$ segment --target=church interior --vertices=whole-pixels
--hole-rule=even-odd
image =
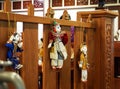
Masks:
[[[120,15],[120,0],[0,0],[0,89],[120,89],[119,84],[120,86]]]

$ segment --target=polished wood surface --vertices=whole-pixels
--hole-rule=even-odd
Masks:
[[[78,19],[79,21],[79,17],[83,19],[83,21],[86,21],[88,16],[91,14],[92,20],[96,26],[96,29],[92,31],[87,34],[88,48],[88,60],[90,64],[89,69],[88,80],[87,85],[87,89],[115,89],[114,86],[114,60],[113,41],[113,33],[114,29],[112,29],[113,27],[113,20],[117,15],[118,17],[118,13],[109,11],[110,10],[96,10],[96,11],[89,12],[91,11],[85,12],[79,12],[77,13],[78,17],[77,21]],[[79,82],[75,82],[77,83]],[[75,84],[77,85],[79,84]]]
[[[115,89],[120,89],[119,84],[120,86],[120,78],[115,78]]]
[[[23,36],[23,44],[24,42],[23,49],[24,49],[23,54],[22,60],[23,68],[21,70],[22,74],[21,72],[21,75],[25,83],[26,87],[26,89],[38,89],[38,80],[37,82],[38,78],[38,53],[37,55],[38,51],[38,24],[28,23],[23,23],[23,33],[24,31]]]
[[[120,57],[120,41],[115,41],[114,44],[114,57]]]
[[[4,11],[5,12],[11,12],[11,0],[4,0],[4,9],[3,7]]]
[[[117,63],[119,59],[120,61],[120,41],[115,41],[114,44],[114,63],[116,59],[116,56],[118,58],[117,61]],[[116,72],[118,72],[118,68],[116,70],[116,66],[117,67],[120,67],[116,65],[114,66],[115,68],[115,72],[114,70],[115,74],[114,76],[115,78],[114,77],[115,81],[115,89],[120,89],[119,84],[120,86],[120,78],[116,77],[115,76],[116,76]]]
[[[45,17],[33,16],[23,15],[10,13],[9,12],[10,16],[10,20],[13,21],[14,21],[14,18],[16,18],[16,21],[23,22],[37,23],[42,24],[51,24],[54,20],[61,24],[61,25],[70,26],[74,26],[83,27],[92,28],[90,27],[95,28],[95,26],[93,24],[85,22],[73,21],[64,20],[54,19],[49,18]],[[8,20],[7,17],[8,19],[7,13],[4,13],[0,12],[0,20]]]
[[[101,89],[114,89],[113,72],[113,63],[113,40],[112,42],[113,34],[113,24],[113,18],[117,16],[117,13],[114,13],[110,11],[96,11],[92,12],[82,12],[81,14],[78,11],[78,18],[79,20],[80,14],[83,19],[84,17],[86,20],[90,13],[92,17],[92,19],[94,23],[88,22],[72,21],[62,20],[56,19],[52,19],[45,17],[39,17],[27,15],[22,15],[14,14],[10,13],[10,22],[12,23],[15,19],[16,17],[16,21],[24,22],[23,23],[23,41],[24,45],[23,47],[24,49],[22,57],[22,63],[24,67],[21,70],[21,75],[25,83],[26,87],[26,89],[38,89],[38,25],[39,23],[43,24],[43,51],[44,49],[43,58],[43,89],[66,89],[64,88],[71,89]],[[68,52],[68,56],[67,60],[65,60],[63,69],[56,71],[51,69],[50,62],[48,44],[48,36],[51,26],[52,20],[56,20],[61,26],[63,30],[67,32],[69,39],[69,40],[66,46]],[[86,83],[81,82],[80,78],[81,78],[80,74],[80,70],[78,67],[79,54],[80,44],[82,43],[83,39],[83,32],[82,28],[85,28],[87,31],[87,35],[88,55],[89,62],[90,64],[88,74],[88,82]],[[0,13],[0,49],[1,47],[0,54],[0,58],[4,60],[5,58],[6,60],[6,53],[7,51],[5,47],[3,47],[3,46],[8,39],[8,28],[9,30],[8,23],[8,17],[7,13],[1,12]],[[75,57],[74,59],[72,69],[71,67],[71,63],[70,59],[71,53],[70,49],[71,45],[70,36],[70,28],[71,26],[75,26],[75,36],[74,47]],[[106,28],[110,25],[110,29]],[[14,26],[10,28],[14,29]]]

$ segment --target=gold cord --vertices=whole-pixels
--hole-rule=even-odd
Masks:
[[[16,16],[14,14],[14,28],[13,32],[16,32],[16,24],[17,20],[16,22]]]
[[[11,33],[10,29],[11,25],[10,20],[10,16],[9,12],[7,12],[8,22],[8,39],[10,37]]]
[[[11,23],[10,18],[10,14],[11,13],[7,12],[8,22],[8,39],[16,30],[16,18],[14,14],[14,29],[11,28]]]

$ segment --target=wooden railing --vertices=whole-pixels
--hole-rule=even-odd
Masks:
[[[48,35],[50,30],[49,30],[51,25],[54,20],[61,24],[62,30],[64,30],[67,32],[69,40],[66,47],[67,47],[68,55],[72,55],[71,54],[71,49],[70,51],[71,43],[70,38],[71,36],[70,27],[73,26],[75,27],[76,31],[80,31],[81,28],[86,28],[86,29],[90,28],[94,29],[95,27],[93,23],[86,22],[74,21],[63,20],[45,17],[40,17],[34,16],[33,9],[34,9],[31,4],[28,10],[28,15],[24,15],[16,14],[11,13],[9,8],[10,5],[9,0],[6,0],[5,3],[6,4],[3,12],[0,12],[0,59],[5,60],[6,60],[6,57],[7,49],[5,46],[5,44],[8,39],[8,35],[12,33],[16,30],[16,28],[15,24],[18,22],[23,22],[23,44],[24,44],[23,48],[24,50],[22,54],[22,58],[21,61],[23,65],[23,67],[20,71],[20,74],[25,83],[26,89],[38,89],[38,24],[43,24],[43,45],[44,43],[43,49],[44,49],[42,73],[43,73],[43,82],[42,80],[43,89],[61,89],[71,89],[71,83],[73,83],[72,85],[74,84],[71,79],[71,73],[72,73],[72,77],[74,73],[72,72],[70,71],[74,70],[75,67],[71,68],[71,65],[70,56],[68,56],[67,60],[65,61],[63,69],[59,71],[54,71],[51,69],[49,55],[49,51],[47,47],[48,45]],[[77,38],[81,36],[79,34],[75,34]],[[79,46],[76,47],[79,48]],[[13,71],[12,69],[11,71]]]

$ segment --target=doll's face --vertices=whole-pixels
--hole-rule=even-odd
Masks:
[[[82,53],[87,54],[87,46],[85,45],[84,44],[81,48],[81,52],[84,52]]]
[[[11,39],[13,43],[17,43],[22,40],[21,35],[18,33],[16,33],[12,35],[10,39]]]
[[[57,33],[59,33],[61,30],[61,28],[59,24],[58,23],[55,27]]]

